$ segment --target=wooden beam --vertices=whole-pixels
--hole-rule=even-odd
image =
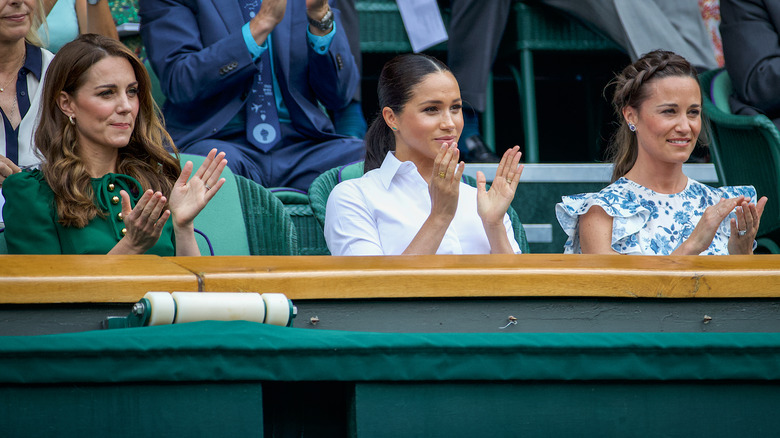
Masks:
[[[0,303],[7,304],[42,303],[121,303],[136,302],[148,291],[198,290],[198,277],[191,272],[167,259],[150,255],[126,256],[80,255],[0,255]]]
[[[780,297],[780,256],[768,255],[744,256],[595,256],[543,254],[520,255],[349,257],[305,256],[297,257],[211,257],[173,258],[169,260],[201,276],[205,291],[282,292],[292,299],[417,298],[474,297],[555,297],[672,298],[761,298]]]

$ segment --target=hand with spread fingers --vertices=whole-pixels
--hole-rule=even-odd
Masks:
[[[504,215],[514,199],[516,189],[524,166],[518,163],[522,155],[517,145],[506,151],[498,165],[495,177],[489,190],[486,190],[486,177],[481,171],[477,171],[477,187],[478,191],[477,200],[478,214],[486,226],[502,226]]]
[[[736,219],[731,218],[730,225],[731,230],[728,244],[729,254],[753,254],[753,244],[760,225],[760,219],[763,213],[767,201],[767,197],[762,197],[756,204],[750,203],[746,200],[742,200],[736,207]]]
[[[134,207],[131,207],[130,195],[123,189],[120,193],[122,205],[123,222],[127,233],[120,241],[108,254],[142,254],[155,245],[160,237],[164,225],[170,215],[170,211],[165,209],[167,198],[160,192],[155,192],[148,190],[144,193]]]
[[[461,179],[465,166],[464,162],[459,161],[459,152],[456,142],[450,144],[444,143],[438,153],[435,159],[429,184],[429,192],[431,199],[431,216],[443,219],[448,225],[454,217],[457,209],[459,196],[459,187]]]
[[[217,153],[217,149],[212,149],[194,175],[190,178],[193,168],[193,163],[188,161],[184,167],[170,194],[170,208],[172,213],[174,229],[191,227],[195,218],[216,194],[224,183],[226,179],[219,177],[227,164],[224,152]]]

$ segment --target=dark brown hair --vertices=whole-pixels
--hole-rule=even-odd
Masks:
[[[382,115],[382,109],[388,107],[398,114],[402,112],[403,108],[412,97],[415,87],[429,74],[439,72],[450,72],[449,68],[436,58],[423,54],[404,54],[395,57],[385,64],[380,74],[377,91],[380,111],[369,127],[365,136],[366,157],[363,170],[368,171],[380,167],[388,152],[395,149],[395,137],[392,131],[385,121]]]
[[[58,99],[62,91],[72,96],[82,87],[92,66],[106,57],[120,57],[128,60],[134,71],[138,85],[139,110],[134,129],[128,145],[119,149],[117,172],[137,178],[144,190],[151,188],[168,196],[181,170],[178,158],[171,155],[177,152],[170,137],[164,128],[156,105],[151,94],[151,81],[145,68],[136,56],[123,44],[110,38],[93,34],[84,34],[61,48],[50,64],[45,77],[40,122],[35,134],[35,146],[43,160],[41,168],[47,182],[54,193],[60,223],[65,226],[84,227],[97,215],[103,214],[94,203],[90,176],[84,162],[80,157],[76,129],[61,110],[58,104]]]

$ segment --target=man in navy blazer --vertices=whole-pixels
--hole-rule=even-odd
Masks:
[[[159,77],[162,89],[167,98],[163,108],[167,128],[179,149],[184,152],[205,155],[214,147],[226,152],[229,165],[234,172],[252,179],[267,187],[285,186],[306,190],[314,178],[325,170],[363,158],[363,141],[336,134],[330,119],[323,109],[336,110],[348,104],[361,80],[339,19],[339,11],[330,8],[327,0],[240,0],[140,0],[141,33],[153,68]],[[266,79],[260,94],[270,95],[272,81],[273,94],[268,103],[275,102],[279,131],[278,140],[266,151],[248,138],[248,108],[257,108],[253,100],[253,85],[262,71],[263,54],[266,50],[270,55],[273,81]]]

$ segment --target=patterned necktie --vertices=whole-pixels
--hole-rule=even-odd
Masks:
[[[270,40],[267,48],[256,62],[258,62],[259,71],[254,76],[249,96],[246,102],[246,134],[249,142],[264,152],[268,152],[278,141],[281,133],[274,94],[270,52]],[[247,22],[253,17],[259,9],[260,2],[256,0],[241,0],[241,7],[244,18]]]

